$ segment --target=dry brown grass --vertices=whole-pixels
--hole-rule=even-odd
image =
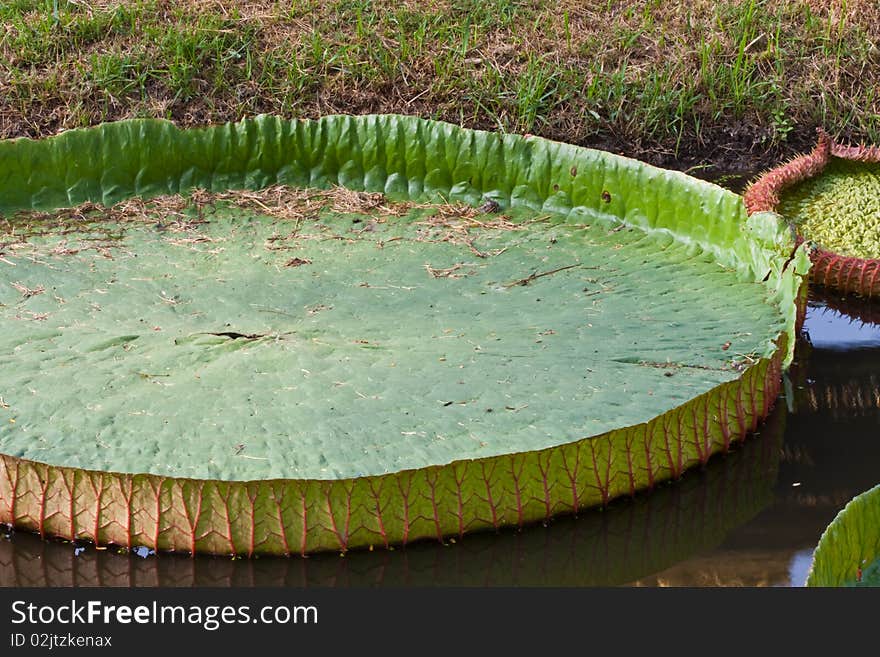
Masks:
[[[378,224],[421,210],[412,238],[400,236],[376,240],[377,248],[400,240],[417,242],[446,243],[462,247],[478,258],[486,258],[502,254],[506,249],[480,249],[475,242],[493,231],[520,231],[530,224],[545,221],[548,217],[536,217],[524,223],[512,222],[508,216],[495,214],[495,207],[476,208],[458,203],[434,204],[390,201],[384,194],[356,191],[341,187],[326,189],[305,189],[276,185],[260,190],[233,190],[217,193],[197,188],[186,194],[163,195],[147,199],[135,197],[108,207],[92,202],[50,212],[24,211],[7,218],[0,216],[0,260],[7,256],[69,256],[92,250],[105,257],[112,257],[112,250],[122,246],[125,227],[134,224],[152,226],[169,244],[200,250],[202,246],[224,240],[208,237],[200,230],[218,207],[233,207],[244,212],[269,217],[290,227],[266,239],[265,249],[272,251],[285,251],[297,248],[300,239],[337,239],[349,241],[373,234]],[[328,213],[353,217],[359,227],[341,234],[322,221]],[[456,266],[449,271],[425,267],[432,277],[458,277]],[[35,243],[34,238],[48,235],[62,238],[48,247]],[[300,258],[292,258],[284,266],[298,266],[308,263]],[[314,224],[317,230],[302,231],[307,222]]]

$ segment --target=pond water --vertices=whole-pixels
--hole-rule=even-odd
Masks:
[[[779,467],[770,502],[747,522],[731,530],[718,546],[694,555],[666,569],[633,582],[638,585],[746,585],[803,586],[809,569],[813,550],[826,526],[851,498],[880,482],[880,327],[880,308],[865,301],[842,302],[831,295],[812,294],[795,362],[789,374],[790,387],[785,399],[778,400],[786,416]]]
[[[605,586],[802,586],[805,580],[814,548],[824,528],[849,499],[880,482],[880,346],[880,312],[867,303],[850,303],[814,293],[784,395],[760,430],[730,454],[712,459],[708,467],[632,500],[619,501],[603,511],[593,511],[516,531],[471,535],[445,545],[430,541],[391,551],[357,552],[289,558],[240,559],[123,553],[76,544],[42,540],[26,533],[6,533],[0,540],[0,586],[384,586],[433,585],[494,586],[498,585]]]

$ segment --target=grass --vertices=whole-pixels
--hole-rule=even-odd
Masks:
[[[744,164],[789,153],[812,142],[815,126],[823,125],[841,139],[880,142],[880,7],[869,1],[696,0],[690,3],[511,0],[393,0],[243,0],[137,0],[130,2],[67,0],[10,0],[0,7],[0,137],[45,136],[63,129],[134,116],[164,117],[185,125],[219,122],[267,111],[293,117],[332,113],[399,112],[452,121],[467,126],[537,134],[569,142],[603,147],[662,163],[703,167],[702,161]]]

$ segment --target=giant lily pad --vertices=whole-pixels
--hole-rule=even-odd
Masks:
[[[854,498],[836,517],[824,532],[814,553],[812,566],[807,580],[807,586],[880,586],[880,484],[870,490]]]
[[[710,184],[605,153],[537,139],[473,131],[408,117],[368,116],[290,122],[271,117],[183,132],[164,121],[132,121],[73,131],[45,141],[17,140],[0,144],[0,208],[7,216],[0,265],[0,349],[15,366],[4,374],[0,480],[0,520],[41,533],[162,549],[244,554],[305,552],[397,543],[538,520],[609,501],[674,477],[745,436],[769,412],[791,353],[796,307],[808,259],[774,214],[747,218],[741,198]]]
[[[769,211],[778,212],[793,225],[800,238],[812,244],[812,261],[811,280],[817,284],[841,291],[872,297],[880,294],[880,147],[855,147],[838,144],[821,130],[816,147],[810,152],[767,172],[751,185],[744,195],[750,213]]]

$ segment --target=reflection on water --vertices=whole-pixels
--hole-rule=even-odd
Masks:
[[[844,309],[839,299],[812,298],[790,379],[789,393],[758,432],[730,454],[712,459],[708,467],[633,500],[616,502],[604,511],[592,511],[523,530],[471,535],[445,546],[432,542],[410,545],[407,549],[287,558],[232,560],[227,558],[121,554],[17,533],[0,540],[0,586],[47,586],[96,585],[119,586],[276,586],[539,585],[803,585],[819,535],[850,498],[880,482],[880,379],[880,326],[865,303]]]
[[[817,290],[812,292],[809,304],[809,316],[810,320],[808,328],[809,342],[816,347],[833,351],[848,351],[861,348],[868,349],[880,347],[880,301],[870,303],[863,299],[842,296],[832,291]]]
[[[791,557],[789,568],[789,578],[791,586],[804,586],[806,582],[811,565],[814,549],[813,547],[798,551]]]

